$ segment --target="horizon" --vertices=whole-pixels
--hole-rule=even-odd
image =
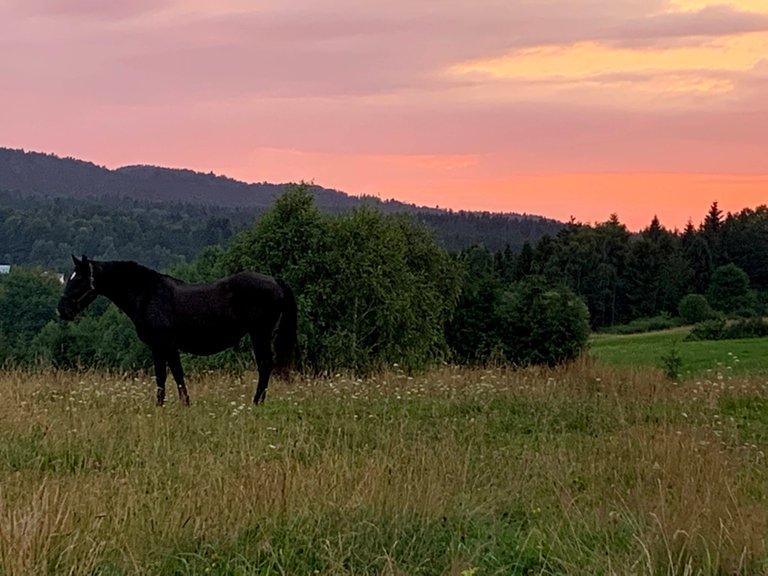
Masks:
[[[1,146],[82,159],[111,169],[138,164],[214,173],[245,182],[310,182],[355,196],[368,195],[423,206],[460,210],[525,213],[562,221],[605,222],[614,212],[631,231],[644,229],[655,215],[667,229],[682,229],[689,220],[699,224],[714,201],[725,214],[764,204],[768,195],[768,108],[768,3],[761,0],[593,0],[450,1],[437,8],[426,2],[325,0],[321,3],[225,0],[216,5],[178,0],[141,0],[126,6],[88,0],[28,2],[12,0],[0,6],[0,74],[13,80],[0,94]]]
[[[376,197],[383,202],[394,201],[412,205],[418,208],[474,212],[487,212],[499,215],[538,217],[558,221],[563,224],[573,221],[579,224],[594,226],[606,222],[615,215],[618,216],[619,222],[627,227],[630,232],[637,233],[648,227],[653,219],[658,219],[661,226],[671,231],[681,232],[689,222],[699,229],[714,202],[724,217],[731,213],[737,213],[744,209],[754,209],[760,206],[767,206],[766,202],[760,202],[752,206],[748,206],[735,210],[730,210],[725,207],[716,199],[709,202],[705,209],[699,217],[691,217],[681,226],[668,226],[655,212],[647,222],[636,228],[630,227],[618,212],[611,212],[604,218],[590,221],[577,219],[575,216],[559,219],[544,214],[511,210],[503,211],[484,209],[455,208],[444,206],[432,206],[413,203],[390,197]],[[221,178],[235,181],[245,185],[255,185],[263,183],[280,186],[303,183],[339,192],[351,197],[361,198],[372,195],[361,194],[357,195],[325,186],[320,183],[301,181],[271,182],[262,180],[256,181],[248,181],[234,178],[227,174],[210,171],[206,172],[184,167],[173,167],[156,164],[133,164],[117,165],[112,167],[100,164],[86,158],[65,157],[52,152],[9,148],[0,146],[0,150],[4,149],[25,154],[37,154],[54,157],[63,161],[71,160],[77,162],[82,162],[114,172],[123,169],[136,167],[153,168],[164,170],[185,171],[191,171],[202,176],[211,175],[216,178]]]

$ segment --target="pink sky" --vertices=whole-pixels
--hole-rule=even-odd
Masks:
[[[309,181],[355,194],[369,194],[432,206],[532,213],[565,220],[604,221],[614,212],[633,230],[646,226],[655,213],[667,227],[683,227],[689,218],[698,223],[713,200],[728,212],[768,203],[768,2],[762,0],[323,0],[284,2],[273,0],[137,0],[119,3],[96,0],[0,0],[0,145],[71,156],[111,167],[139,163],[212,171],[246,181]]]

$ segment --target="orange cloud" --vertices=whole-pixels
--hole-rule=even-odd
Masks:
[[[728,6],[739,10],[757,13],[768,13],[768,4],[763,0],[672,0],[672,5],[675,10],[694,11],[714,6]]]
[[[665,104],[653,97],[662,94],[726,94],[734,91],[736,75],[750,72],[768,52],[768,33],[751,33],[701,42],[697,45],[632,48],[591,41],[580,42],[568,45],[545,46],[518,50],[503,56],[458,64],[449,69],[448,75],[457,78],[466,77],[485,78],[492,87],[494,82],[512,80],[533,85],[530,89],[543,96],[568,89],[571,99],[573,90],[598,91],[598,97],[619,101],[625,106],[639,103],[657,108]],[[513,98],[522,91],[510,87],[506,94]],[[666,104],[679,104],[678,100]]]
[[[539,79],[555,77],[565,79],[579,79],[609,72],[634,72],[652,70],[659,72],[671,72],[683,70],[729,70],[744,71],[749,69],[765,54],[768,47],[768,34],[751,34],[698,46],[666,47],[635,49],[612,46],[592,41],[563,46],[550,46],[518,50],[506,56],[459,65],[453,68],[454,73],[480,73],[499,78],[514,78]]]

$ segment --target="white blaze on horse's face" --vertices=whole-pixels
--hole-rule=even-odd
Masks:
[[[75,270],[71,275],[69,279],[70,281],[75,279],[77,273]]]

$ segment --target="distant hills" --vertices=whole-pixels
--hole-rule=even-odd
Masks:
[[[152,201],[191,203],[227,207],[268,208],[282,191],[283,184],[261,183],[249,184],[223,176],[182,169],[174,169],[151,166],[126,166],[114,170],[74,158],[61,158],[55,155],[4,148],[0,148],[0,190],[18,192],[24,195],[83,198],[113,197]],[[317,205],[322,209],[343,209],[356,205],[360,200],[340,192],[316,186],[315,192]]]
[[[242,208],[257,214],[267,209],[282,192],[284,184],[243,182],[215,174],[151,166],[128,166],[112,170],[87,161],[48,154],[0,147],[0,191],[12,192],[24,197],[53,197],[83,199],[131,199],[150,202],[185,203],[228,208]],[[315,203],[322,212],[338,212],[350,209],[363,203],[372,204],[387,212],[410,212],[434,229],[438,238],[447,249],[456,250],[479,242],[496,251],[508,245],[517,250],[526,240],[534,242],[543,235],[556,233],[564,224],[537,216],[509,213],[498,214],[485,212],[451,211],[422,207],[393,200],[384,201],[371,197],[357,197],[335,190],[314,186]]]

